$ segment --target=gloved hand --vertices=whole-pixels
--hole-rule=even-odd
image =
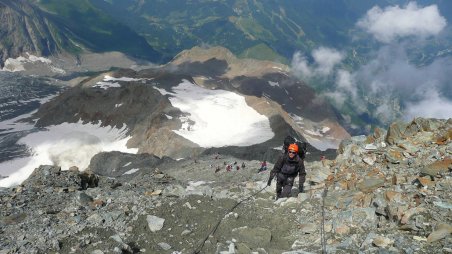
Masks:
[[[271,184],[272,179],[270,178],[267,183],[267,186],[270,186]]]
[[[304,191],[304,186],[299,186],[299,193],[303,193]]]

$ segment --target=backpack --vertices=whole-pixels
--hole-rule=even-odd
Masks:
[[[291,144],[295,143],[296,140],[291,136],[289,134],[284,140],[283,145],[283,149],[284,153],[287,153],[288,146]]]
[[[306,156],[307,150],[307,142],[301,141],[297,141],[296,143],[299,149],[298,154],[301,159],[304,160]]]
[[[284,140],[283,145],[283,150],[285,154],[288,152],[287,150],[289,146],[289,145],[294,143],[297,144],[298,148],[299,148],[298,153],[299,157],[304,160],[306,155],[307,149],[307,142],[301,141],[296,141],[292,136],[288,135]]]

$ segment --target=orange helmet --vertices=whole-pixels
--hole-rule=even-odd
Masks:
[[[298,145],[296,144],[290,144],[288,148],[288,151],[291,151],[292,150],[296,152],[297,154],[298,152]]]

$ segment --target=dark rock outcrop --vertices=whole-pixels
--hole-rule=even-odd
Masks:
[[[104,176],[117,178],[131,174],[127,172],[135,172],[139,170],[144,171],[149,171],[153,169],[158,167],[161,163],[167,163],[173,161],[173,159],[166,157],[162,158],[162,159],[156,156],[145,153],[141,154],[131,154],[114,151],[115,152],[103,152],[96,155],[91,159],[89,167],[94,173]]]
[[[0,39],[0,67],[2,67],[6,59],[19,57],[26,52],[38,56],[46,56],[57,53],[62,49],[55,39],[56,38],[52,33],[53,30],[49,23],[51,23],[46,17],[45,13],[28,1],[22,0],[13,1],[5,0],[0,0],[0,30],[1,34]],[[63,36],[60,40],[65,40]]]

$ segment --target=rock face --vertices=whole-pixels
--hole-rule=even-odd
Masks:
[[[84,72],[88,70],[84,67],[90,67],[89,63],[102,63],[102,61],[83,59],[84,53],[95,52],[99,53],[112,52],[121,52],[132,58],[137,58],[157,62],[164,61],[163,57],[148,44],[145,39],[130,28],[118,22],[114,19],[104,14],[93,6],[91,2],[76,3],[64,2],[15,0],[17,1],[0,0],[0,66],[9,71],[19,71],[23,69],[16,67],[19,62],[25,62],[28,68],[34,69],[28,74],[47,73],[55,71],[59,74],[64,74],[65,70],[60,68],[71,66],[73,62],[78,68],[86,60],[88,64],[78,69]],[[33,64],[29,64],[37,61],[49,64],[51,55],[56,65],[50,66],[51,70]],[[88,71],[98,70],[99,66],[95,66]],[[102,55],[97,55],[93,57],[102,57]],[[72,63],[63,63],[68,60]],[[111,66],[119,66],[115,64]]]
[[[49,25],[49,21],[40,10],[28,1],[20,0],[15,1],[1,0],[0,3],[0,30],[2,33],[0,40],[0,68],[7,58],[15,58],[21,55],[25,52],[39,56],[46,56],[61,50],[54,38],[56,37],[52,35],[52,29]]]
[[[268,172],[258,173],[259,160],[239,160],[226,154],[212,154],[199,157],[195,160],[180,160],[116,153],[100,155],[91,162],[91,179],[98,179],[97,185],[88,185],[86,190],[80,187],[80,174],[75,168],[65,172],[54,166],[41,166],[21,186],[0,190],[0,249],[6,253],[207,253],[337,253],[425,253],[447,253],[451,251],[452,215],[452,163],[452,140],[447,136],[452,127],[452,120],[416,119],[404,127],[420,122],[431,124],[432,128],[415,130],[406,135],[408,127],[401,128],[399,137],[391,145],[384,140],[390,133],[378,129],[379,135],[355,137],[343,142],[340,152],[334,161],[327,159],[306,163],[307,175],[304,194],[294,189],[290,198],[274,199],[274,181],[271,187],[265,189]],[[445,164],[447,169],[427,173],[422,170],[436,163]],[[242,161],[245,165],[226,172],[226,165],[242,165]]]

